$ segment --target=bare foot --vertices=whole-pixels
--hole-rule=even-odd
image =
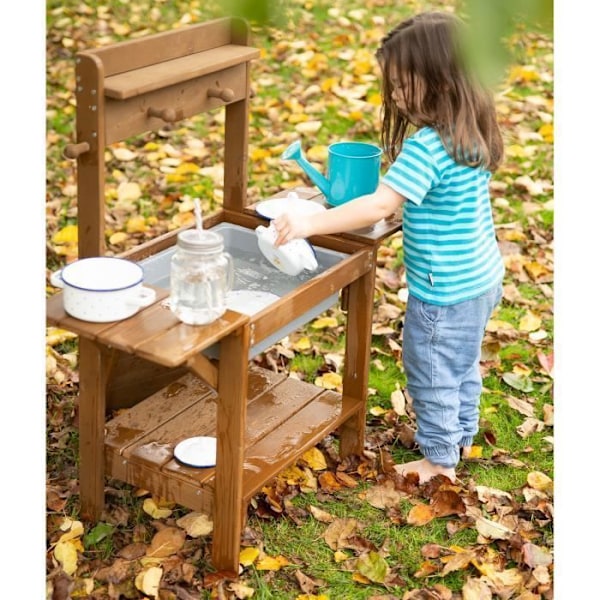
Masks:
[[[470,458],[472,447],[470,446],[463,446],[461,451],[462,457],[463,460],[467,460]]]
[[[403,464],[395,465],[394,468],[399,474],[404,475],[412,472],[419,474],[419,483],[425,483],[438,474],[446,475],[453,483],[456,479],[455,468],[448,468],[434,464],[424,458],[419,460],[409,462]]]

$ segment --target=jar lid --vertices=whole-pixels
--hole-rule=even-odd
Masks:
[[[177,237],[177,242],[180,247],[186,250],[200,252],[209,252],[222,251],[224,244],[223,238],[221,234],[209,230],[197,229],[189,229],[179,233]]]

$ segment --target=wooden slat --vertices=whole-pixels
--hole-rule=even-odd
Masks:
[[[352,397],[361,399],[360,409],[352,418],[345,421],[340,430],[340,455],[344,457],[353,454],[359,454],[364,446],[366,419],[366,401],[368,390],[369,366],[371,343],[373,300],[375,281],[375,267],[347,287],[347,316],[343,384],[343,403],[353,403]],[[375,264],[377,251],[375,247],[371,250],[373,263]]]
[[[220,368],[223,376],[219,377],[216,432],[216,457],[214,499],[214,521],[219,524],[213,534],[212,560],[217,569],[230,571],[237,574],[239,564],[240,542],[246,507],[243,501],[243,477],[244,439],[246,431],[247,379],[246,374],[250,342],[249,327],[246,323],[221,340]]]
[[[217,395],[198,378],[189,373],[106,423],[106,452],[107,462],[111,465],[110,472],[113,477],[122,477],[127,481],[134,483],[127,474],[129,462],[136,464],[136,456],[144,457],[139,463],[159,470],[166,463],[173,460],[172,448],[183,439],[197,435],[214,435],[216,430],[216,407]],[[250,365],[248,372],[248,396],[250,405],[262,394],[267,394],[270,389],[285,379],[284,375]],[[158,442],[161,446],[170,445],[170,454],[160,457],[156,452],[152,455],[142,449],[139,453],[136,449],[151,442]],[[118,458],[122,456],[126,462]]]
[[[246,449],[258,442],[285,423],[292,416],[301,410],[317,396],[323,392],[322,388],[293,379],[282,377],[278,385],[262,389],[260,395],[248,402],[246,421],[246,433],[244,445]],[[199,484],[212,477],[213,473],[209,473],[207,469],[201,469],[186,467],[173,458],[162,466],[163,472],[171,474],[184,481],[195,481]],[[194,435],[215,435],[212,432],[193,434]],[[159,439],[166,439],[166,435],[161,431]],[[133,451],[131,456],[134,461],[137,453]]]
[[[81,55],[90,54],[97,56],[104,63],[106,76],[111,76],[117,73],[141,68],[152,64],[203,51],[230,43],[247,44],[247,35],[236,36],[236,30],[243,29],[246,34],[247,26],[235,19],[223,18],[177,28],[171,30],[124,41],[80,53]]]
[[[366,248],[353,254],[327,269],[284,296],[253,317],[255,342],[259,342],[289,323],[292,317],[300,316],[320,302],[324,300],[358,278],[373,267],[373,261],[370,249]]]
[[[258,57],[260,53],[258,49],[246,46],[240,46],[231,44],[166,61],[159,62],[148,66],[125,72],[105,78],[104,91],[105,95],[111,98],[122,100],[160,89],[183,82],[246,62]]]
[[[249,317],[233,311],[227,310],[222,317],[207,325],[195,326],[182,323],[154,337],[131,341],[131,349],[140,356],[166,366],[177,366],[183,364],[191,357],[217,343],[223,338],[242,326],[249,321]],[[127,342],[126,337],[119,341]],[[151,319],[147,315],[145,322]]]
[[[146,436],[150,435],[163,424],[170,421],[177,415],[185,411],[191,406],[200,403],[203,407],[207,398],[216,399],[216,394],[198,378],[188,373],[180,379],[152,395],[142,402],[121,413],[106,423],[106,430],[105,445],[112,451],[123,454],[126,449]]]
[[[142,313],[150,308],[143,309],[127,319],[105,323],[95,323],[81,320],[71,316],[64,311],[63,297],[63,293],[59,292],[46,299],[46,320],[48,324],[59,327],[90,339],[95,339],[104,332],[106,338],[109,331],[119,331],[115,327],[119,328],[124,326],[127,327],[130,321],[136,319],[136,324]],[[168,291],[154,286],[147,286],[152,288],[156,291],[157,297],[154,305],[157,306],[168,296]]]
[[[81,339],[79,345],[80,400],[79,405],[79,479],[82,519],[96,521],[101,515],[104,505],[104,478],[105,474],[104,451],[105,394],[111,362],[111,351],[87,339]]]

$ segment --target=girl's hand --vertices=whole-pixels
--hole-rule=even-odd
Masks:
[[[294,239],[299,238],[306,238],[310,236],[310,216],[291,213],[283,213],[273,220],[273,224],[278,234],[275,244],[276,247],[289,242]]]

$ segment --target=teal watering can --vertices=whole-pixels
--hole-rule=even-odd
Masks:
[[[282,155],[282,160],[295,160],[325,196],[329,204],[335,206],[339,205],[362,195],[374,192],[379,181],[381,156],[382,152],[380,148],[372,144],[361,142],[337,142],[328,147],[328,179],[324,176],[307,161],[303,154],[299,139],[286,148]]]

